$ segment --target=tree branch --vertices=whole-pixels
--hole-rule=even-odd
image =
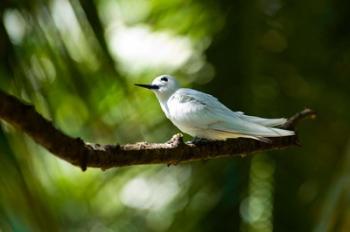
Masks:
[[[118,145],[103,145],[86,143],[79,138],[73,138],[66,135],[62,132],[54,127],[53,124],[38,113],[33,106],[26,104],[14,97],[7,94],[0,90],[0,118],[23,131],[56,156],[74,165],[79,166],[84,170],[88,167],[96,167],[104,169],[141,164],[176,164],[186,162],[243,155],[261,151],[286,148],[289,147],[299,145],[297,136],[271,138],[272,142],[268,143],[261,142],[254,140],[241,138],[224,141],[214,141],[197,145],[184,143],[181,133],[174,135],[171,140],[165,143],[152,143],[142,142],[134,144]],[[303,119],[315,117],[315,112],[309,109],[305,109],[292,117],[281,127],[288,129],[293,129],[298,122]]]

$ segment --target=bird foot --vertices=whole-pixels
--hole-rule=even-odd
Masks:
[[[192,140],[187,142],[187,144],[202,145],[206,144],[210,142],[210,140],[202,138],[196,137],[195,136]]]

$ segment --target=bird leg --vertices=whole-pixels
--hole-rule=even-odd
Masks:
[[[211,140],[206,139],[197,137],[193,137],[193,138],[192,140],[187,142],[188,144],[201,145],[209,143]]]

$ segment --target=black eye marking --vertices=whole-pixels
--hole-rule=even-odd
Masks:
[[[168,78],[167,77],[163,77],[162,76],[161,81],[165,81],[166,83],[168,80]]]

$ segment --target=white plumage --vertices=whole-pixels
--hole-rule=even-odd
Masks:
[[[172,122],[176,126],[182,131],[194,137],[202,138],[212,140],[224,140],[230,138],[246,137],[266,142],[270,141],[265,137],[271,137],[290,136],[296,134],[292,131],[276,128],[273,127],[285,124],[286,118],[269,119],[246,115],[242,112],[233,112],[214,97],[208,94],[188,88],[180,88],[176,80],[172,77],[168,75],[163,75],[154,79],[151,85],[136,84],[139,86],[152,89],[155,93],[165,114]]]

